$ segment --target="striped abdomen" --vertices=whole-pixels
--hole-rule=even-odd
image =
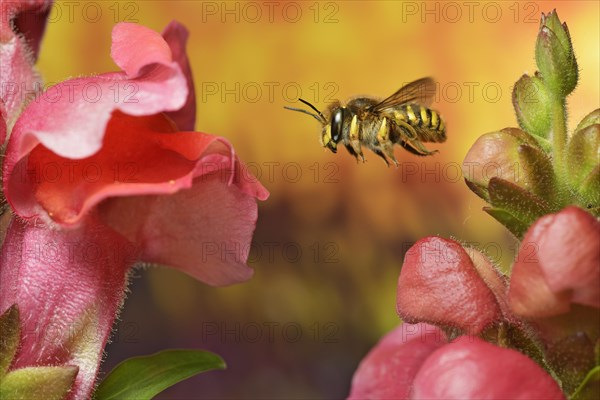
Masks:
[[[445,125],[439,114],[435,111],[418,104],[405,104],[395,108],[393,114],[395,120],[407,123],[414,128],[419,140],[425,142],[443,142],[446,140]]]

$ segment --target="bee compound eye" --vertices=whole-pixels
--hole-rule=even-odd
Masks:
[[[331,134],[333,142],[338,143],[341,138],[345,113],[346,112],[344,108],[339,108],[334,114],[332,120]]]

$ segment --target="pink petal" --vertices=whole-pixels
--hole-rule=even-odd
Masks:
[[[176,110],[184,106],[188,95],[186,78],[177,63],[172,59],[168,45],[160,35],[146,28],[133,24],[122,23],[116,26],[114,32],[116,42],[112,51],[116,61],[127,69],[126,72],[110,73],[92,77],[75,79],[63,82],[50,88],[37,99],[29,104],[15,125],[7,152],[5,164],[5,174],[10,175],[12,168],[36,146],[40,143],[53,152],[66,158],[77,159],[91,156],[101,148],[106,126],[114,110],[120,110],[131,115],[151,115],[159,112]]]
[[[533,361],[517,351],[496,346],[475,337],[461,337],[460,339],[433,352],[422,365],[414,380],[414,385],[411,398],[416,399],[532,399],[565,399],[558,385],[546,372]]]
[[[139,243],[143,249],[142,261],[174,267],[208,284],[219,286],[246,281],[254,273],[246,264],[257,217],[256,198],[265,199],[268,193],[258,182],[250,182],[245,178],[239,178],[243,170],[227,141],[205,135],[195,134],[207,141],[208,147],[197,163],[194,172],[177,181],[167,184],[172,191],[180,190],[168,196],[160,195],[135,196],[112,198],[101,205],[102,218],[112,227],[130,240]]]
[[[0,43],[8,42],[12,37],[19,35],[22,36],[23,40],[32,51],[33,58],[36,59],[39,49],[39,45],[44,32],[48,16],[50,12],[53,1],[49,0],[32,0],[24,1],[2,1],[0,4]]]
[[[560,314],[569,311],[571,303],[575,303],[600,308],[600,222],[583,210],[571,205],[558,213],[542,217],[530,228],[523,239],[517,260],[514,265],[511,280],[509,296],[512,308],[518,314],[528,317],[546,317]]]
[[[13,304],[18,304],[21,313],[22,333],[21,344],[12,368],[49,365],[78,365],[79,371],[70,399],[84,399],[89,397],[95,380],[102,354],[116,314],[123,300],[127,271],[136,259],[136,252],[132,245],[111,230],[90,220],[84,225],[75,230],[59,231],[43,226],[28,225],[18,219],[13,219],[4,242],[0,267],[0,313],[4,311]]]
[[[24,104],[41,88],[38,77],[33,67],[34,61],[30,50],[24,42],[21,37],[14,36],[5,42],[0,42],[0,102],[4,103],[4,109],[6,121],[9,127],[13,125]]]
[[[447,343],[444,333],[437,328],[426,324],[419,324],[413,325],[404,323],[384,336],[379,342],[367,355],[361,362],[353,377],[351,391],[348,399],[352,400],[375,399],[401,399],[408,398],[414,377],[430,354]]]
[[[468,255],[458,242],[436,237],[427,237],[417,242],[407,252],[398,282],[397,303],[397,310],[402,319],[410,323],[425,322],[437,325],[459,328],[464,332],[477,333],[501,318],[501,310],[493,293],[479,274]]]
[[[494,295],[499,307],[502,312],[504,319],[512,322],[516,324],[520,323],[513,314],[508,301],[508,281],[506,277],[500,273],[496,266],[481,252],[477,250],[469,248],[467,250],[475,268],[480,276]]]
[[[6,188],[11,195],[9,199],[21,216],[27,217],[43,215],[62,225],[75,225],[101,201],[111,197],[138,196],[154,194],[172,194],[182,189],[190,188],[195,177],[218,170],[229,174],[227,185],[242,174],[233,174],[239,163],[230,145],[222,139],[209,135],[192,132],[175,132],[175,125],[162,114],[145,117],[134,117],[116,112],[107,126],[103,146],[99,152],[80,161],[64,158],[39,145],[16,166]],[[249,174],[244,174],[236,185],[250,196],[265,198],[269,193]],[[222,167],[219,163],[221,159],[226,160],[227,167]],[[196,209],[192,206],[186,213],[195,213]],[[220,157],[216,161],[209,157]]]
[[[172,63],[173,59],[169,46],[161,36],[156,32],[139,24],[122,22],[113,27],[112,38],[111,56],[115,62],[126,74],[128,78],[134,78],[140,75],[142,69],[153,64],[160,64],[168,66]]]
[[[174,20],[167,27],[162,34],[164,39],[168,44],[172,53],[174,61],[177,62],[186,78],[188,87],[188,95],[185,105],[179,110],[166,113],[176,124],[181,131],[190,131],[194,130],[196,114],[196,101],[193,77],[190,65],[185,48],[189,34],[186,28]]]
[[[1,100],[0,102],[0,147],[3,145],[6,139],[7,132],[6,117],[6,113],[5,109],[4,104]]]

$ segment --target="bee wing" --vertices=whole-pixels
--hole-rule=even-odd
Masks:
[[[380,111],[398,106],[402,104],[411,103],[415,103],[429,106],[433,100],[436,90],[436,82],[431,78],[427,77],[412,82],[402,87],[393,94],[379,103],[371,107],[371,111]]]

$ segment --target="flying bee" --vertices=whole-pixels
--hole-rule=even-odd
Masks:
[[[338,101],[331,104],[326,111],[326,116],[314,106],[303,99],[298,99],[316,112],[316,114],[304,109],[285,107],[287,109],[304,113],[312,116],[322,124],[321,144],[336,154],[340,142],[346,147],[347,151],[358,160],[365,161],[361,146],[367,147],[382,158],[389,167],[389,159],[398,166],[393,150],[394,144],[398,144],[408,151],[417,155],[424,156],[433,154],[438,151],[429,151],[422,142],[442,142],[446,141],[445,125],[439,114],[429,107],[435,95],[436,85],[432,78],[422,78],[404,86],[389,97],[381,101],[365,97],[354,98],[343,105]]]

